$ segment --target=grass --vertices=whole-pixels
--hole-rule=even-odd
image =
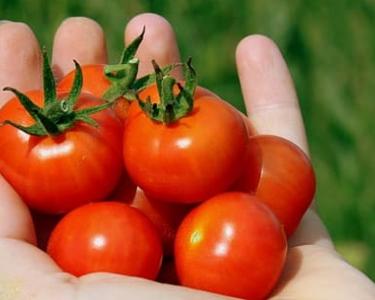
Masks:
[[[260,33],[271,37],[280,47],[292,72],[300,99],[311,149],[312,157],[318,178],[317,203],[320,214],[340,252],[353,264],[365,272],[371,279],[375,280],[375,190],[374,184],[375,175],[375,136],[374,123],[375,107],[373,103],[375,82],[375,3],[369,0],[301,1],[239,0],[235,2],[227,0],[185,1],[180,0],[156,1],[151,0],[133,1],[120,0],[104,1],[95,0],[89,1],[63,0],[48,1],[38,0],[0,0],[0,18],[23,21],[29,24],[36,33],[40,43],[51,49],[53,34],[62,20],[69,16],[85,15],[92,18],[102,25],[108,37],[108,46],[111,62],[119,57],[122,46],[123,29],[127,21],[136,14],[147,11],[158,13],[166,17],[175,28],[183,59],[191,55],[200,74],[201,84],[211,89],[230,101],[240,109],[244,110],[238,79],[235,71],[234,54],[235,48],[240,39],[251,33]]]

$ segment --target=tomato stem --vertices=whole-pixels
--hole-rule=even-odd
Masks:
[[[183,86],[179,83],[173,77],[162,70],[155,61],[152,61],[155,72],[156,83],[160,99],[160,103],[155,103],[148,97],[145,102],[138,98],[138,102],[143,111],[153,120],[165,124],[169,124],[177,121],[191,112],[193,108],[193,100],[194,94],[197,84],[197,77],[194,69],[191,63],[192,61],[190,57],[187,62],[182,65],[184,69],[185,85]],[[173,89],[177,85],[179,91],[176,96]]]
[[[136,94],[148,86],[154,83],[156,79],[155,74],[148,74],[138,79],[137,78],[139,64],[139,60],[135,56],[138,49],[144,37],[145,31],[145,27],[144,26],[141,34],[137,37],[123,50],[119,64],[107,65],[104,69],[105,76],[111,82],[111,86],[106,90],[102,96],[105,100],[112,103],[121,99],[121,97],[125,97],[127,101],[131,101],[136,100]],[[182,64],[176,63],[167,66],[163,68],[163,72],[168,73]]]

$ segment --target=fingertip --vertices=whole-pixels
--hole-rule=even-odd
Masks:
[[[245,62],[261,67],[265,67],[265,63],[269,63],[271,58],[272,59],[281,55],[279,50],[277,46],[272,39],[266,36],[258,34],[247,36],[240,41],[236,49],[236,57],[239,62]]]
[[[236,49],[236,60],[240,78],[246,83],[242,85],[245,101],[252,103],[248,105],[248,109],[256,109],[262,106],[273,105],[281,102],[298,103],[293,83],[287,66],[281,52],[273,40],[263,35],[250,35],[241,40]]]
[[[145,32],[144,39],[137,53],[137,56],[140,60],[139,75],[142,76],[153,71],[151,60],[155,59],[160,66],[164,66],[170,64],[175,63],[180,61],[180,56],[175,34],[171,24],[163,17],[159,15],[151,13],[143,13],[132,18],[129,22],[125,30],[124,39],[126,44],[128,44],[138,36],[139,36],[145,27]],[[181,74],[179,69],[174,75],[180,78]]]
[[[81,65],[88,64],[105,64],[107,61],[107,52],[104,32],[101,26],[95,21],[86,17],[71,17],[64,20],[58,28],[55,35],[53,47],[53,55],[52,59],[55,72],[58,78],[64,75],[74,68],[73,60],[77,60]]]
[[[40,64],[41,60],[40,49],[38,42],[31,28],[25,23],[18,22],[2,21],[0,28],[0,64],[1,68],[0,77],[0,107],[10,97],[8,93],[2,91],[2,88],[6,86],[10,86],[23,91],[40,88],[41,69]]]
[[[147,35],[151,36],[158,35],[162,34],[164,30],[169,31],[169,34],[174,34],[172,27],[168,20],[161,16],[157,14],[151,13],[143,13],[134,17],[129,21],[125,30],[125,38],[126,42],[129,42],[141,33],[144,26],[146,29]]]

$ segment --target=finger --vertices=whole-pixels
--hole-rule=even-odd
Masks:
[[[155,14],[145,13],[146,14],[141,14],[133,18],[128,24],[125,31],[125,42],[127,45],[138,36],[142,31],[143,27],[145,27],[145,32],[144,39],[141,44],[137,53],[137,57],[140,59],[139,76],[145,75],[154,71],[151,61],[153,58],[161,67],[170,64],[175,63],[180,61],[180,56],[174,32],[169,22],[162,17]],[[179,79],[182,79],[182,73],[180,69],[176,69],[172,74]]]
[[[24,92],[28,90],[36,89],[40,88],[41,82],[41,62],[40,49],[37,40],[29,27],[23,23],[9,22],[5,21],[0,23],[0,92],[0,107],[9,99],[14,96],[11,93],[2,91],[3,87],[10,86]]]
[[[277,46],[269,39],[263,36],[257,35],[245,37],[239,44],[237,48],[236,55],[237,66],[242,90],[245,103],[249,117],[253,120],[254,125],[260,134],[271,134],[280,136],[286,138],[299,146],[307,153],[308,149],[303,122],[296,94],[291,77],[285,62]]]
[[[55,75],[59,79],[74,68],[73,59],[77,60],[81,65],[88,64],[105,64],[107,61],[107,53],[104,33],[99,24],[89,18],[81,17],[73,17],[65,20],[59,27],[55,35],[53,46],[52,63]]]

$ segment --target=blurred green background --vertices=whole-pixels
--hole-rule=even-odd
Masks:
[[[107,35],[111,62],[116,62],[122,49],[123,30],[126,23],[136,14],[147,11],[161,14],[169,20],[175,28],[183,58],[192,56],[200,76],[200,83],[233,102],[239,109],[244,110],[235,68],[234,55],[236,44],[245,36],[251,33],[260,33],[271,37],[279,46],[286,59],[292,73],[300,99],[311,149],[312,157],[318,180],[317,201],[319,212],[333,238],[338,250],[346,259],[366,273],[371,279],[375,280],[375,131],[375,106],[374,102],[375,88],[375,2],[370,0],[303,1],[241,0],[192,0],[188,1],[178,0],[159,1],[147,0],[135,1],[125,0],[99,1],[57,0],[53,1],[35,0],[0,0],[0,19],[4,19],[27,22],[34,31],[41,44],[51,49],[53,34],[62,20],[69,16],[86,16],[94,19],[101,24]]]

